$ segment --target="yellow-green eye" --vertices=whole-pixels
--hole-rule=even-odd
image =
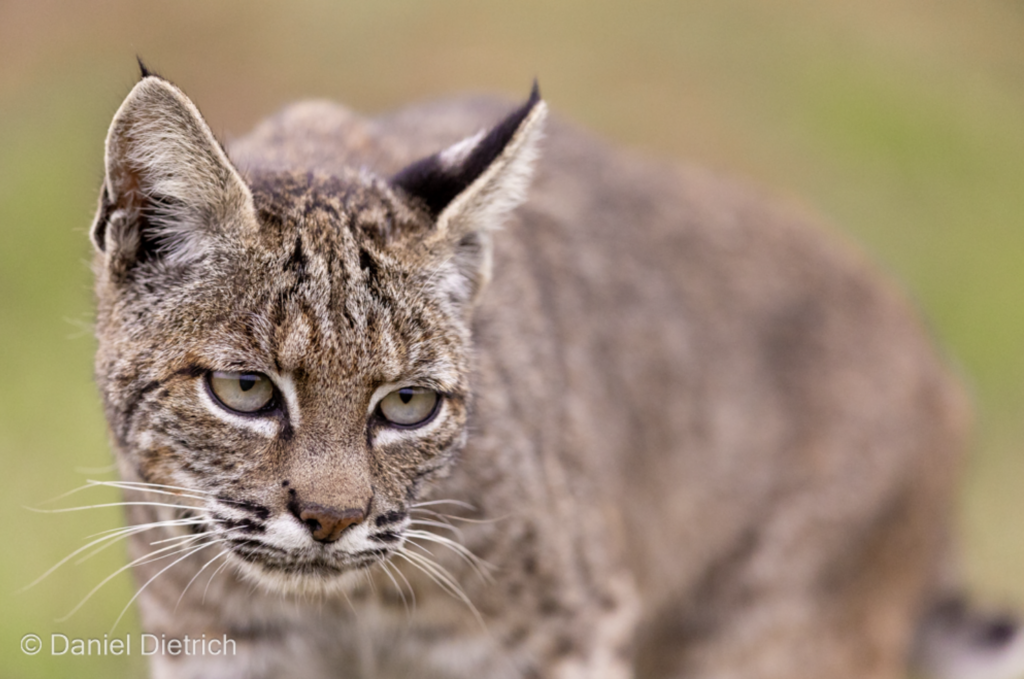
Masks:
[[[379,406],[381,415],[389,422],[401,426],[414,426],[425,423],[435,412],[439,399],[438,395],[434,390],[418,387],[404,387],[388,394],[381,400]]]
[[[267,406],[274,397],[274,388],[272,382],[267,376],[260,373],[249,373],[216,371],[209,374],[209,386],[215,397],[222,405],[231,410],[247,413],[256,412]]]

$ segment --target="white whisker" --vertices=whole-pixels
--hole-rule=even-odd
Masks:
[[[210,586],[215,578],[230,562],[229,560],[225,560],[211,575],[204,589],[203,596],[201,602],[204,606],[206,600],[207,594]],[[224,551],[227,553],[227,550]]]
[[[467,518],[464,516],[457,516],[453,514],[443,514],[430,509],[425,509],[414,507],[410,509],[410,513],[417,512],[421,512],[425,514],[429,514],[438,518],[443,521],[462,521],[466,523],[496,523],[499,521],[504,521],[510,515],[499,516],[495,518]]]
[[[173,490],[168,490],[162,487],[140,487],[133,485],[129,485],[122,482],[108,482],[90,481],[90,487],[109,487],[141,493],[149,493],[183,498],[196,499],[202,501],[213,499],[209,496],[205,496],[192,494],[197,491],[187,491],[187,489]]]
[[[463,501],[447,499],[427,501],[414,504],[410,506],[410,509],[416,509],[429,506],[433,506],[445,504],[450,504],[458,506],[471,511],[476,511],[476,508],[472,505]]]
[[[415,609],[416,603],[415,591],[411,584],[402,571],[397,565],[387,562],[389,567],[393,568],[395,573],[402,579],[411,596],[414,610]]]
[[[123,489],[140,490],[150,489],[152,493],[157,491],[151,489],[174,490],[178,490],[187,493],[200,493],[213,494],[208,491],[199,490],[161,484],[151,484],[142,482],[120,481],[106,481],[90,479],[83,485],[54,497],[43,501],[39,504],[49,504],[91,488],[102,487],[110,487]]]
[[[377,592],[375,584],[367,568],[359,571],[362,575],[364,579],[367,583],[371,591],[376,595]]]
[[[149,506],[166,507],[176,509],[202,509],[193,505],[180,505],[167,503],[145,502],[115,502],[113,503],[107,503],[67,508],[54,509],[48,510],[29,507],[23,507],[26,509],[38,513],[54,514],[81,511],[91,509],[111,507],[134,506]]]
[[[198,547],[192,549],[159,571],[146,582],[131,598],[118,616],[111,628],[109,633],[112,634],[119,622],[132,604],[153,581],[176,564],[193,555],[215,544],[228,541],[226,539],[222,539],[204,543]]]
[[[377,562],[383,571],[391,581],[401,597],[407,616],[412,615],[404,592],[391,572],[388,562],[386,560],[382,560]]]
[[[130,487],[134,489],[147,490],[157,489],[170,491],[177,490],[189,493],[193,493],[209,495],[215,495],[215,491],[208,491],[199,489],[168,485],[133,481],[111,481],[89,480],[88,483],[94,486],[108,486],[122,488]]]
[[[102,536],[75,550],[66,556],[31,583],[21,588],[19,592],[27,590],[39,583],[67,562],[83,552],[105,541],[112,541],[108,544],[114,544],[121,538],[158,527],[163,525],[167,522],[155,522],[151,523],[113,529],[88,537]],[[89,554],[78,562],[79,563],[93,555]]]
[[[489,519],[477,519],[447,515],[443,515],[453,520],[454,520],[477,524],[490,524],[497,523],[509,517],[506,515]]]
[[[451,550],[461,558],[487,583],[493,584],[493,578],[488,571],[496,569],[493,565],[480,558],[463,545],[443,536],[426,531],[408,530],[406,534],[409,543],[419,548],[433,556],[426,548],[415,542],[416,538],[444,546]]]
[[[448,571],[425,556],[403,549],[396,551],[396,556],[403,558],[426,575],[447,593],[465,604],[486,632],[487,626],[478,610]]]
[[[162,539],[150,542],[149,544],[153,546],[165,543],[178,541],[187,540],[200,534],[185,534]],[[198,522],[201,523],[208,523],[203,521]],[[230,532],[229,530],[224,532]]]
[[[430,526],[440,528],[451,531],[455,535],[462,539],[464,538],[462,531],[457,527],[451,525],[451,523],[425,520],[414,519],[410,521],[410,525]]]
[[[39,504],[49,504],[60,500],[92,487],[92,483],[88,483],[61,494],[43,501]]]
[[[173,611],[176,612],[185,594],[193,583],[201,574],[208,567],[215,561],[228,554],[228,550],[224,549],[202,566],[189,581],[179,596]]]
[[[107,577],[97,585],[66,615],[56,620],[58,622],[63,622],[70,618],[79,609],[97,592],[107,583],[115,577],[126,570],[135,566],[170,557],[192,548],[191,544],[184,546],[178,544],[167,546],[141,556],[123,566]],[[203,535],[192,536],[197,540],[209,536]],[[167,553],[170,550],[178,550]]]
[[[135,524],[127,526],[120,526],[113,528],[103,530],[88,536],[85,539],[121,532],[130,531],[143,527],[152,528],[163,526],[173,527],[179,525],[185,525],[204,522],[206,520],[196,517],[171,519],[142,524]]]
[[[169,527],[191,525],[205,523],[201,520],[193,520],[186,523],[178,523],[172,524],[168,522],[162,522],[151,527],[146,528],[142,530],[131,530],[117,535],[110,541],[82,557],[75,562],[75,565],[79,565],[100,552],[117,543],[122,538],[134,535],[156,527]],[[173,540],[179,540],[190,537],[190,534],[148,543],[151,545],[158,544],[161,542]]]

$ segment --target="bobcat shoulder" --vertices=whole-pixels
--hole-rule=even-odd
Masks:
[[[153,656],[157,677],[718,677],[876,679],[903,677],[919,620],[939,597],[952,494],[968,418],[966,403],[902,296],[865,262],[803,220],[746,189],[700,170],[657,164],[617,151],[547,115],[537,90],[516,110],[490,99],[465,99],[420,106],[371,120],[323,101],[293,105],[224,150],[188,97],[168,81],[145,73],[114,117],[106,144],[106,174],[93,231],[98,308],[96,369],[127,498],[151,502],[128,507],[137,562],[143,628],[170,638],[226,635],[237,643],[237,655]]]

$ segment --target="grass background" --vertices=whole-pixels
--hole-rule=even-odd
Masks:
[[[17,644],[24,633],[101,637],[133,593],[130,580],[122,574],[67,622],[54,622],[126,559],[118,546],[79,566],[69,565],[28,592],[16,592],[98,530],[119,525],[119,511],[99,509],[75,514],[35,514],[24,509],[95,478],[111,461],[97,395],[91,381],[89,227],[102,174],[102,143],[110,118],[136,78],[135,54],[186,89],[221,136],[238,135],[286,102],[301,97],[331,97],[369,113],[460,90],[494,91],[522,98],[536,75],[553,110],[610,138],[659,156],[685,158],[747,178],[823,215],[836,229],[847,232],[907,285],[976,398],[979,428],[957,508],[966,576],[982,598],[1024,606],[1024,312],[1024,4],[1019,0],[858,0],[539,1],[300,0],[287,3],[228,1],[0,0],[0,372],[6,382],[0,393],[0,677],[137,676],[145,672],[140,659],[25,657]],[[114,501],[114,493],[87,491],[82,501]],[[116,634],[137,630],[133,611]]]

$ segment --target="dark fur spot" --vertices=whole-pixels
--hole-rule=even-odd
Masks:
[[[393,512],[388,512],[379,516],[375,519],[375,525],[379,527],[387,524],[400,522],[406,518],[407,514],[406,512],[398,511],[391,511]]]
[[[355,328],[355,323],[347,304],[341,306],[341,313],[344,320],[348,328]]]
[[[978,637],[980,643],[987,648],[1000,648],[1006,645],[1016,636],[1018,628],[1016,621],[1008,617],[999,617],[986,622],[983,626],[981,633]]]
[[[301,508],[298,499],[296,490],[293,487],[288,489],[289,500],[286,506],[288,510],[294,517],[301,517]]]
[[[284,266],[284,271],[292,271],[300,278],[305,275],[307,260],[302,248],[302,242],[301,235],[296,237],[294,249],[291,256]]]
[[[392,531],[386,531],[370,536],[375,541],[389,543],[397,542],[400,539],[398,534]]]
[[[235,556],[249,563],[255,563],[261,560],[259,554],[250,550],[246,550],[235,548],[234,551]]]
[[[562,657],[570,655],[576,651],[576,643],[571,638],[563,637],[558,639],[553,650],[553,655],[556,657]]]
[[[506,644],[510,646],[516,646],[524,640],[526,639],[529,633],[529,627],[521,626],[513,629],[506,635],[505,640]]]
[[[255,520],[247,518],[239,519],[233,519],[222,515],[218,513],[213,513],[212,518],[225,528],[235,531],[240,531],[244,533],[261,533],[265,532],[265,526],[261,523]]]
[[[208,371],[204,368],[196,364],[191,365],[178,370],[171,374],[174,376],[187,376],[193,378],[201,377]]]
[[[227,528],[233,530],[238,530],[244,533],[265,533],[265,526],[250,519],[243,519],[239,520],[231,519],[221,519],[221,523]]]
[[[160,386],[160,382],[158,380],[154,380],[149,382],[145,385],[139,390],[138,395],[140,397]]]
[[[260,542],[250,538],[233,538],[228,541],[233,547],[233,551],[251,561],[257,560],[264,556],[271,554],[287,555],[288,551],[282,548]]]
[[[217,499],[222,502],[252,513],[259,519],[264,520],[268,519],[270,515],[270,510],[265,506],[252,501],[244,500],[237,500],[222,496],[218,496]]]
[[[281,215],[264,207],[258,208],[258,219],[261,229],[265,229],[277,233],[281,232],[284,227],[284,220]]]
[[[367,278],[371,281],[376,278],[378,269],[377,263],[371,254],[365,248],[360,248],[360,268],[366,272]]]

